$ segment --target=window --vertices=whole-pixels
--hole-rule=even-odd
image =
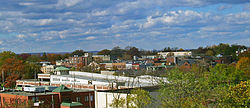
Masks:
[[[90,101],[93,101],[93,95],[90,96]]]
[[[53,81],[60,81],[60,79],[58,78],[53,78]]]
[[[86,97],[85,95],[85,101],[88,101],[89,100],[87,95]]]
[[[80,102],[81,98],[80,97],[76,97],[76,101],[79,102]]]

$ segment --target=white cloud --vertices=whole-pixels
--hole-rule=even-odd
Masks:
[[[95,16],[104,16],[108,14],[109,13],[105,10],[103,11],[98,11],[92,12],[92,15]]]
[[[41,19],[38,21],[40,25],[47,25],[53,22],[53,19]]]
[[[85,38],[87,40],[92,40],[97,38],[93,36],[90,36]]]
[[[205,14],[196,12],[194,11],[188,10],[182,11],[184,10],[180,10],[178,11],[170,11],[166,13],[165,13],[161,16],[154,18],[151,17],[153,16],[149,16],[143,26],[144,28],[148,28],[153,26],[157,24],[169,25],[182,24],[190,22],[193,22],[201,19],[202,18],[206,17]]]
[[[0,40],[0,45],[4,44],[2,43],[4,42]]]
[[[56,5],[58,8],[71,7],[77,4],[83,0],[58,0],[57,4]]]
[[[24,38],[26,36],[22,34],[18,34],[16,37],[20,38]]]
[[[21,3],[19,3],[19,5],[26,6],[30,6],[35,5],[35,3],[25,2]]]

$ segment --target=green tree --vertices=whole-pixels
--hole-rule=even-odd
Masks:
[[[26,61],[33,62],[40,62],[41,60],[42,59],[38,56],[36,55],[33,55],[29,56],[26,60]]]
[[[124,108],[125,106],[125,101],[126,103],[125,98],[121,97],[120,96],[119,94],[116,98],[115,96],[112,102],[112,104],[110,104],[110,107],[115,108]]]
[[[132,59],[133,57],[134,56],[141,57],[141,55],[139,49],[135,47],[128,46],[124,49],[127,51],[126,54],[131,56]]]
[[[42,56],[41,55],[41,60],[44,61],[48,61],[48,58],[46,53],[44,52]]]
[[[22,79],[34,79],[35,78],[35,74],[41,73],[41,69],[40,71],[41,66],[38,64],[33,62],[29,62],[27,60],[24,64],[24,73],[22,75]]]
[[[241,82],[235,86],[230,86],[229,90],[225,97],[223,101],[223,104],[221,104],[222,106],[233,107],[243,107],[241,108],[245,107],[246,108],[250,106],[250,80],[242,82]]]
[[[214,50],[208,50],[206,53],[207,56],[214,56],[215,55],[213,51]]]
[[[207,92],[210,90],[208,84],[208,83],[204,77],[204,74],[198,74],[198,75],[193,72],[184,72],[176,68],[166,72],[166,76],[168,80],[168,82],[163,82],[160,91],[159,89],[161,102],[161,107],[185,107],[189,108],[198,107],[202,107],[206,106],[206,100],[209,95]],[[205,102],[205,106],[204,104]]]
[[[70,56],[78,55],[79,56],[83,56],[85,54],[83,53],[87,53],[85,51],[81,50],[76,50],[72,52]]]
[[[114,47],[111,51],[111,59],[114,60],[118,58],[121,58],[123,56],[124,50],[122,49],[118,46]]]
[[[130,92],[132,93],[128,95],[127,98],[127,104],[128,108],[145,108],[147,105],[152,103],[151,100],[151,96],[150,98],[149,92],[142,89],[134,89]]]
[[[111,53],[111,51],[107,49],[104,49],[100,51],[99,50],[98,55],[110,55]]]

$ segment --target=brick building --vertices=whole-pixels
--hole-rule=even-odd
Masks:
[[[45,92],[41,93],[29,92],[18,91],[18,92],[9,91],[5,91],[0,93],[1,101],[1,107],[16,107],[16,106],[20,107],[33,106],[38,107],[57,108],[94,108],[95,105],[94,100],[94,90],[83,89],[73,90],[68,88],[63,85],[61,85],[61,86],[55,89],[51,92]],[[72,105],[75,107],[71,107],[67,105]],[[81,105],[82,103],[82,107]]]

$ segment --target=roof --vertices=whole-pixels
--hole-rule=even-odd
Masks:
[[[62,101],[61,106],[83,106],[83,104],[79,102],[73,102],[69,103],[63,102]]]
[[[58,71],[63,70],[71,70],[65,67],[60,66],[62,67],[58,67],[54,70]]]
[[[58,87],[51,92],[60,92],[58,93],[65,92],[72,92],[74,91],[70,89],[63,85],[59,86],[61,87]]]
[[[193,64],[194,64],[198,61],[194,59],[186,59],[184,60],[178,60],[177,63],[178,65],[182,65],[186,62],[192,65]]]
[[[1,93],[6,94],[16,95],[23,96],[34,96],[37,95],[35,96],[45,95],[49,95],[56,94],[51,92],[41,93],[33,93],[21,91],[3,91],[5,92],[0,92],[1,95]]]

